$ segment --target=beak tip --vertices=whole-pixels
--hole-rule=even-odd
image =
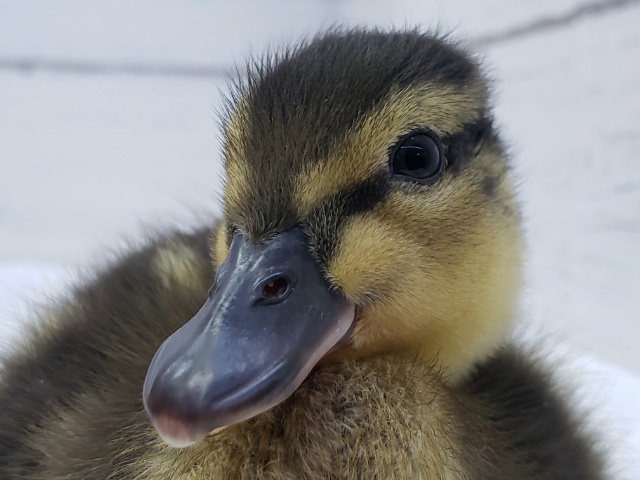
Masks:
[[[157,432],[164,442],[175,448],[185,448],[198,442],[208,435],[211,429],[201,428],[195,423],[167,413],[160,413],[155,415],[150,415],[152,424]]]

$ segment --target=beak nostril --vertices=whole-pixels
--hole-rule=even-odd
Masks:
[[[280,303],[286,300],[296,286],[296,280],[295,276],[288,275],[281,272],[264,279],[257,288],[258,297],[256,300],[256,305],[272,305]]]
[[[262,291],[264,298],[271,301],[280,299],[282,297],[286,294],[289,288],[289,282],[286,276],[277,276],[268,280],[263,286],[263,291]]]

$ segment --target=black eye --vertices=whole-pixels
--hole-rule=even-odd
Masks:
[[[393,154],[391,167],[393,174],[411,178],[423,182],[431,181],[438,177],[444,169],[444,159],[439,147],[435,140],[429,135],[425,133],[419,133],[407,137],[400,142]]]

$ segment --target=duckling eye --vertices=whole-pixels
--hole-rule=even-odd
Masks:
[[[392,173],[404,177],[409,177],[422,183],[425,183],[433,180],[441,174],[444,168],[444,159],[438,144],[429,134],[423,133],[418,133],[404,138],[395,149],[391,164]]]

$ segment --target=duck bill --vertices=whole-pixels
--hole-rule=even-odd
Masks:
[[[163,343],[151,362],[143,389],[144,406],[156,430],[167,443],[180,447],[199,441],[208,434],[256,415],[282,402],[296,390],[319,360],[340,343],[348,341],[349,331],[354,319],[354,306],[328,284],[310,250],[303,229],[296,228],[277,235],[265,243],[253,244],[240,234],[234,237],[227,257],[219,269],[208,299],[197,314]]]

